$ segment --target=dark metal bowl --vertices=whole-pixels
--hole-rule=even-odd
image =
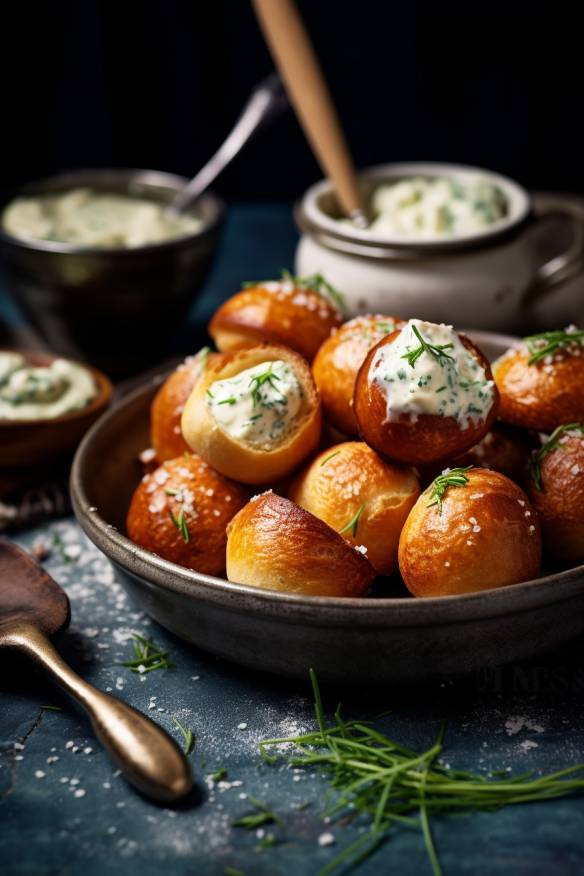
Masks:
[[[189,642],[240,664],[288,676],[304,677],[312,665],[323,680],[345,683],[379,683],[408,682],[459,675],[527,658],[551,650],[584,633],[584,566],[551,574],[529,582],[475,594],[437,598],[339,598],[298,596],[239,585],[182,568],[133,544],[124,533],[127,508],[142,473],[136,455],[149,444],[149,408],[158,383],[140,388],[100,419],[81,444],[73,464],[71,488],[74,511],[87,536],[110,558],[130,595],[154,620]],[[490,358],[509,347],[506,337],[482,332],[468,332]]]
[[[211,264],[224,214],[224,202],[208,192],[197,202],[196,213],[205,221],[202,231],[177,239],[136,248],[92,248],[45,240],[20,240],[0,230],[0,258],[8,286],[30,321],[45,339],[52,350],[68,357],[85,359],[115,377],[134,373],[160,360],[173,333],[185,318]],[[182,177],[155,171],[128,169],[95,169],[69,172],[27,185],[18,191],[16,195],[38,195],[63,191],[78,187],[90,187],[97,190],[145,197],[166,202],[188,182]]]

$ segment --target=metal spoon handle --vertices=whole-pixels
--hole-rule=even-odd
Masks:
[[[167,210],[173,213],[180,213],[200,196],[239,152],[248,140],[268,121],[288,106],[288,101],[277,73],[272,73],[255,88],[230,134],[218,150],[181,192],[169,204]]]
[[[180,799],[190,791],[193,783],[190,765],[180,749],[167,733],[135,709],[94,688],[81,679],[63,660],[45,635],[30,622],[18,620],[0,627],[0,646],[15,649],[28,657],[84,708],[90,719],[96,735],[112,759],[122,771],[129,782],[144,794],[161,802],[170,802]]]

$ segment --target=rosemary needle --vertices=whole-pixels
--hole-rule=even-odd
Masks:
[[[134,659],[124,662],[122,665],[129,668],[136,673],[141,674],[160,669],[170,669],[175,666],[169,659],[169,652],[161,650],[153,641],[135,633],[133,635]]]
[[[443,876],[431,830],[431,817],[473,811],[494,811],[505,806],[547,800],[584,792],[584,764],[578,764],[551,774],[535,777],[531,773],[501,778],[497,773],[483,775],[444,766],[439,759],[443,750],[444,727],[440,731],[435,741],[426,751],[416,752],[393,740],[366,722],[343,719],[338,708],[331,724],[326,721],[316,674],[310,669],[318,730],[300,736],[266,740],[260,742],[260,754],[269,764],[286,760],[290,766],[316,769],[329,777],[332,801],[323,814],[331,817],[349,814],[365,816],[371,822],[368,832],[346,847],[321,870],[321,876],[329,876],[343,865],[355,866],[370,855],[398,829],[405,827],[419,829],[424,841],[433,876]]]
[[[173,720],[180,732],[183,738],[183,750],[185,755],[189,755],[193,750],[195,742],[194,734],[190,728],[185,728],[177,718],[173,716]]]

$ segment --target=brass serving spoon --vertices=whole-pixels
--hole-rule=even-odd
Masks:
[[[160,802],[172,802],[188,794],[193,784],[190,766],[182,751],[167,733],[135,709],[92,687],[73,672],[56,651],[49,638],[67,625],[70,617],[69,600],[62,589],[31,555],[7,540],[0,539],[0,648],[8,648],[24,654],[84,708],[90,718],[95,734],[128,781],[144,794]]]

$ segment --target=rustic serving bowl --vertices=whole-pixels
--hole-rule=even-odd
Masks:
[[[42,418],[31,420],[10,420],[0,419],[0,469],[25,468],[49,463],[64,456],[75,449],[87,431],[104,411],[111,400],[113,388],[109,379],[102,372],[83,363],[84,368],[92,375],[97,387],[97,396],[83,408],[60,416],[47,419]],[[48,366],[58,357],[47,352],[19,351],[30,364],[37,366]]]
[[[497,590],[461,596],[417,600],[410,597],[350,599],[296,596],[234,584],[180,567],[133,544],[124,533],[125,516],[133,490],[142,474],[137,455],[149,442],[149,407],[157,386],[157,381],[135,391],[100,420],[82,442],[73,464],[71,487],[75,515],[86,534],[111,560],[131,597],[156,621],[185,640],[245,666],[287,676],[303,677],[312,665],[323,680],[344,683],[394,683],[458,675],[530,657],[554,648],[584,633],[584,566],[543,576],[536,580]],[[475,331],[469,335],[491,359],[504,351],[514,339]]]

